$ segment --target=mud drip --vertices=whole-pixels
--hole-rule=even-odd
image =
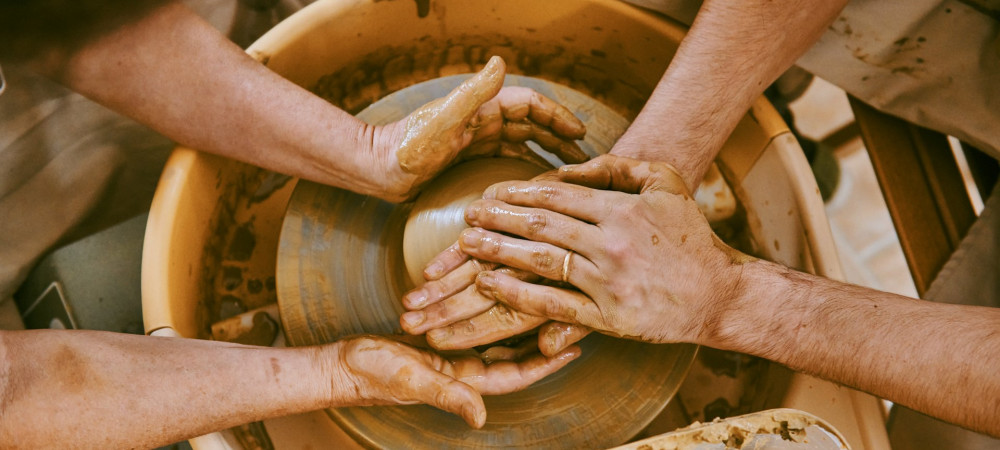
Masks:
[[[417,7],[417,13],[419,18],[424,18],[429,14],[430,8],[430,0],[415,0]]]
[[[231,172],[240,174],[234,179],[229,179],[220,171],[217,176],[220,198],[219,207],[213,214],[210,229],[214,230],[203,252],[203,298],[199,305],[199,313],[205,325],[199,331],[199,338],[212,338],[211,324],[236,315],[277,302],[273,255],[276,251],[278,231],[281,219],[264,214],[260,216],[262,203],[265,208],[272,203],[286,203],[295,183],[288,183],[288,177],[248,166],[244,170]]]

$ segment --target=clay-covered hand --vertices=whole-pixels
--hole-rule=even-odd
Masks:
[[[399,342],[375,336],[362,336],[339,341],[323,349],[331,352],[332,406],[358,406],[426,403],[461,416],[470,426],[481,428],[485,422],[487,413],[481,395],[497,395],[521,390],[566,365],[580,354],[579,348],[573,347],[553,357],[547,357],[537,354],[526,357],[517,362],[501,361],[487,364],[478,358],[468,357],[450,360],[436,354],[414,348]]]
[[[427,282],[404,295],[401,303],[409,311],[400,316],[401,327],[407,332],[415,335],[426,334],[427,343],[436,349],[445,350],[466,349],[495,342],[539,329],[538,349],[546,356],[554,356],[576,340],[566,339],[565,330],[581,328],[566,324],[550,323],[546,318],[514,311],[479,292],[474,284],[477,275],[484,270],[495,270],[531,282],[538,280],[538,276],[528,272],[471,259],[460,248],[457,242],[429,262],[423,274]],[[534,177],[534,181],[557,180],[557,171],[550,171]]]
[[[435,349],[444,350],[466,349],[488,344],[530,332],[537,328],[537,349],[545,356],[555,356],[570,345],[585,337],[590,330],[580,325],[550,321],[546,318],[513,310],[480,292],[475,285],[476,276],[482,271],[494,270],[528,282],[538,281],[541,277],[529,272],[469,258],[456,243],[433,260],[425,272],[427,283],[407,293],[403,298],[403,305],[409,310],[401,316],[401,326],[407,332],[415,335],[426,334],[426,342]]]
[[[400,121],[375,129],[373,167],[386,169],[377,175],[385,177],[385,200],[402,201],[414,196],[423,184],[454,162],[477,157],[500,156],[526,160],[547,168],[552,167],[526,145],[526,141],[533,141],[568,164],[583,162],[588,158],[575,142],[586,134],[584,124],[568,110],[532,89],[521,87],[503,87],[506,67],[502,59],[494,55],[482,70],[464,82],[445,97],[430,102]]]
[[[462,232],[461,251],[469,256],[531,272],[547,279],[566,281],[579,290],[565,289],[527,282],[500,272],[488,271],[479,274],[476,281],[479,292],[521,312],[568,323],[579,324],[604,333],[651,342],[690,342],[709,345],[728,305],[740,297],[741,265],[753,259],[725,245],[717,238],[685,187],[684,180],[668,165],[606,155],[584,164],[559,169],[559,182],[505,182],[489,187],[481,200],[468,206],[466,220],[475,227]]]

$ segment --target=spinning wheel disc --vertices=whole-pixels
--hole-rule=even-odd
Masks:
[[[637,434],[660,412],[679,387],[697,349],[692,345],[649,345],[594,334],[581,342],[582,356],[562,370],[517,393],[484,397],[489,418],[481,430],[472,429],[459,417],[425,405],[381,407],[355,407],[330,409],[327,413],[358,441],[367,446],[396,448],[404,446],[506,448],[512,447],[599,448],[620,444]],[[412,285],[404,263],[403,248],[404,227],[413,204],[395,204],[302,180],[292,196],[281,232],[277,266],[278,298],[286,337],[291,345],[307,345],[331,342],[343,336],[362,333],[387,334],[401,333],[397,320],[403,311],[399,299]],[[606,152],[629,124],[626,120],[597,101],[572,89],[538,79],[508,75],[505,84],[530,87],[568,107],[587,125],[587,137],[580,145],[591,156]],[[398,120],[425,103],[444,95],[467,77],[453,76],[424,82],[389,95],[358,115],[367,122],[377,124]],[[445,241],[453,242],[458,233]]]

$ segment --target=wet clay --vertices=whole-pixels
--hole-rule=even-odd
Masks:
[[[811,414],[792,409],[775,409],[722,420],[718,419],[709,423],[696,422],[689,426],[670,433],[636,442],[617,448],[619,449],[651,450],[655,449],[670,450],[678,450],[702,448],[707,444],[723,444],[728,449],[742,449],[746,443],[748,448],[768,448],[768,446],[759,446],[757,436],[770,435],[773,439],[802,445],[791,448],[822,450],[833,450],[848,449],[845,439],[830,424]]]
[[[542,172],[541,168],[523,161],[504,158],[487,158],[474,160],[460,164],[446,171],[428,184],[415,202],[406,223],[403,239],[403,255],[407,271],[413,284],[418,286],[424,283],[422,273],[424,267],[431,259],[456,241],[462,230],[468,227],[464,219],[465,206],[482,197],[482,192],[489,186],[502,181],[531,179]]]
[[[455,89],[446,97],[431,102],[413,112],[407,119],[405,135],[396,153],[400,168],[406,173],[417,175],[419,180],[425,180],[442,167],[453,157],[453,153],[448,150],[454,147],[455,140],[460,138],[469,119],[476,111],[479,105],[492,98],[502,85],[504,77],[504,63],[500,57],[492,57],[484,69]]]

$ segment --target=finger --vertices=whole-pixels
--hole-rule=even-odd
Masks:
[[[551,164],[523,142],[510,142],[497,139],[493,139],[484,141],[477,142],[469,146],[462,154],[463,159],[471,159],[487,157],[499,157],[516,159],[528,162],[548,171],[553,169]]]
[[[462,252],[457,242],[450,246],[432,259],[425,267],[423,273],[424,278],[429,281],[438,279],[461,265],[468,260],[468,256]]]
[[[522,122],[504,121],[501,131],[501,135],[504,140],[515,142],[534,141],[545,150],[554,154],[564,161],[572,163],[586,161],[588,157],[579,147],[577,143],[572,140],[555,135],[552,131],[533,122],[527,121]]]
[[[429,366],[415,364],[412,374],[407,381],[411,387],[415,400],[461,416],[469,425],[475,428],[480,428],[485,424],[486,416],[485,405],[479,393],[471,386],[455,379]]]
[[[469,260],[437,280],[429,281],[420,287],[405,294],[402,299],[403,306],[409,310],[418,310],[456,294],[472,284],[476,275],[483,270],[490,270],[496,267],[493,263]]]
[[[483,69],[450,92],[444,101],[444,109],[452,110],[458,117],[472,117],[479,107],[498,94],[504,81],[506,66],[503,60],[498,56],[493,56]]]
[[[597,306],[590,298],[579,292],[525,282],[498,272],[484,272],[477,277],[476,284],[482,294],[525,314],[544,317],[561,322],[581,324],[593,328],[601,329],[601,314]]]
[[[460,240],[466,252],[479,258],[530,272],[552,280],[568,282],[580,288],[587,288],[590,281],[601,279],[600,272],[595,265],[584,256],[547,243],[524,240],[477,228],[463,230]],[[563,275],[567,275],[567,279],[563,279]]]
[[[558,181],[558,170],[550,170],[543,173],[531,179],[531,181]]]
[[[454,322],[472,317],[487,310],[495,304],[493,300],[480,295],[474,286],[470,285],[464,290],[444,300],[428,306],[422,310],[405,312],[400,318],[400,324],[405,332],[416,335],[425,333],[430,329],[442,327]]]
[[[400,322],[403,329],[408,333],[416,335],[426,333],[429,329],[438,328],[466,319],[473,317],[490,309],[495,303],[494,299],[487,298],[480,294],[473,284],[474,275],[471,281],[467,284],[465,289],[440,301],[428,305],[421,310],[407,312],[401,315]],[[523,271],[505,267],[496,270],[520,279],[533,281],[539,279],[536,275]]]
[[[506,361],[500,361],[485,365],[479,360],[475,358],[464,358],[454,363],[454,374],[455,378],[471,386],[483,395],[498,395],[518,391],[528,387],[535,382],[559,370],[581,354],[579,347],[572,347],[552,357],[536,354],[518,362]]]
[[[558,354],[571,345],[579,341],[591,333],[590,329],[580,325],[553,321],[545,324],[539,328],[538,339],[538,349],[543,355],[550,356]]]
[[[526,340],[515,346],[511,347],[499,345],[491,347],[480,353],[479,357],[486,363],[491,363],[499,361],[514,361],[520,359],[526,355],[534,353],[538,350],[537,341],[537,335],[530,339]],[[554,356],[554,354],[545,356]]]
[[[596,226],[563,214],[543,209],[511,205],[501,201],[485,199],[474,201],[465,208],[465,220],[469,225],[514,234],[529,239],[576,250],[574,247],[582,243],[600,242],[602,238],[601,230]],[[468,245],[460,239],[459,244],[463,252],[468,252]]]
[[[517,181],[503,182],[492,185],[484,191],[482,198],[489,200],[498,200],[513,205],[551,210],[589,223],[598,223],[604,221],[610,213],[612,205],[619,204],[625,194],[618,192],[603,191],[565,182],[559,182],[556,174],[555,180],[545,181],[537,178],[530,181]]]
[[[586,130],[585,125],[571,112],[563,106],[532,89],[523,87],[504,87],[497,96],[497,99],[504,118],[511,121],[521,121],[526,118],[550,129],[558,135],[572,139],[581,139],[585,136]]]
[[[580,165],[564,166],[559,169],[559,177],[562,181],[590,187],[597,189],[609,189],[628,193],[637,194],[650,189],[662,190],[675,194],[687,194],[687,188],[683,179],[672,166],[664,163],[653,163],[612,155],[602,155],[599,157]]]
[[[523,143],[515,143],[504,141],[500,141],[499,148],[495,154],[497,157],[518,159],[531,163],[548,171],[553,169],[552,164],[525,144]]]
[[[466,349],[499,341],[534,329],[547,321],[545,318],[522,313],[511,309],[503,305],[497,304],[484,313],[468,319],[440,328],[428,331],[426,335],[428,343],[432,347],[439,350],[455,350]]]

